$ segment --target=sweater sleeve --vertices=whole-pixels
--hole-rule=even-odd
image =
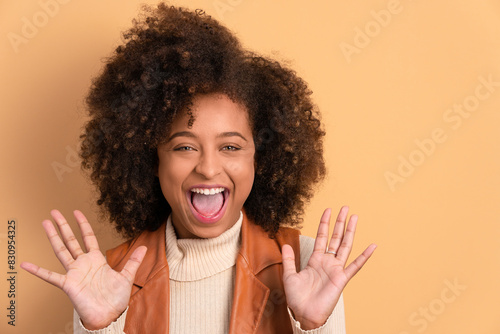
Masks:
[[[128,306],[127,308],[120,316],[116,321],[112,322],[109,326],[99,330],[89,330],[84,327],[78,314],[75,309],[73,315],[73,324],[74,334],[89,334],[87,333],[94,334],[124,334],[124,330],[125,324],[126,314],[128,310]]]
[[[332,313],[327,320],[321,327],[311,330],[304,330],[300,328],[300,323],[293,318],[293,317],[289,308],[288,310],[294,334],[346,334],[345,325],[345,318],[344,311],[343,294],[341,294],[339,300]],[[300,264],[301,270],[305,268],[313,251],[315,239],[306,236],[300,235]]]

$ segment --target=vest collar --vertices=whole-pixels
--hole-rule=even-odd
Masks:
[[[159,272],[168,267],[166,258],[165,237],[165,231],[166,225],[162,224],[157,233],[151,232],[142,233],[137,240],[138,245],[142,245],[145,244],[148,248],[146,255],[140,266],[147,270],[138,270],[134,282],[135,285],[141,288],[148,282],[156,277]]]

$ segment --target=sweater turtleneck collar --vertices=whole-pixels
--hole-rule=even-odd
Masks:
[[[166,225],[166,255],[169,268],[169,278],[176,281],[194,281],[203,279],[212,276],[232,267],[235,266],[238,252],[241,244],[240,235],[243,217],[243,215],[240,211],[240,216],[236,223],[229,229],[217,237],[206,239],[177,239],[176,233],[171,221],[171,217],[168,218]]]

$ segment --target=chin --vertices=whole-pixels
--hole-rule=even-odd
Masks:
[[[207,239],[215,238],[219,236],[226,231],[218,227],[210,227],[206,228],[203,228],[203,229],[191,232],[196,238]]]

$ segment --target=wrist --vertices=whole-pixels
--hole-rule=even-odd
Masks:
[[[295,313],[290,309],[292,316],[295,320],[296,321],[300,323],[300,328],[303,330],[311,330],[316,329],[322,326],[326,323],[327,319],[326,318],[323,322],[319,319],[314,320],[310,320],[305,317],[298,315]]]
[[[303,330],[311,330],[316,329],[322,326],[326,321],[321,323],[305,320],[307,319],[300,319],[300,318],[296,320],[300,323],[300,328]]]
[[[82,324],[84,327],[86,329],[90,331],[95,331],[103,329],[107,327],[114,321],[116,321],[116,319],[108,322],[107,321],[101,322],[96,322],[96,323],[84,321],[83,319],[80,319]]]
[[[126,310],[125,309],[122,313],[117,316],[115,315],[108,317],[100,319],[85,320],[81,318],[80,319],[81,322],[85,329],[92,331],[96,331],[101,330],[108,327],[119,319]]]

